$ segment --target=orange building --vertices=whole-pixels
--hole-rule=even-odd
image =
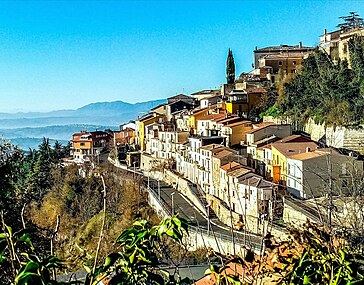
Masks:
[[[82,132],[73,134],[72,143],[71,155],[72,155],[74,159],[88,160],[92,157],[98,155],[101,151],[109,146],[112,140],[112,136],[109,132],[101,131],[96,131],[92,132],[80,131]]]
[[[114,144],[116,145],[131,144],[135,144],[136,131],[132,128],[126,128],[119,131],[114,131]]]

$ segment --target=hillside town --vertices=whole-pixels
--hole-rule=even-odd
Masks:
[[[284,0],[259,5],[254,1],[191,1],[154,1],[83,1],[75,3],[60,1],[36,3],[0,3],[4,12],[0,22],[5,30],[2,48],[3,78],[0,93],[8,95],[4,104],[33,112],[0,113],[0,151],[0,284],[19,285],[112,285],[212,285],[309,284],[351,285],[364,283],[364,20],[356,11],[341,17],[343,11],[355,11],[359,2],[297,1],[291,6]],[[79,108],[71,107],[90,102]]]
[[[188,196],[182,185],[192,185],[195,190],[194,194],[204,199],[207,205],[192,205],[209,217],[213,215],[220,222],[234,229],[264,236],[269,232],[284,236],[288,226],[301,226],[308,221],[353,229],[363,219],[363,209],[351,194],[359,182],[357,177],[363,177],[364,129],[329,125],[310,119],[300,128],[290,116],[273,116],[264,112],[277,101],[277,89],[285,80],[299,73],[306,59],[318,50],[325,53],[330,60],[335,63],[350,61],[348,43],[353,37],[364,36],[364,27],[359,27],[322,33],[319,38],[319,47],[305,46],[301,41],[296,45],[287,45],[256,47],[253,52],[254,64],[252,71],[236,74],[233,53],[229,48],[226,63],[226,80],[218,90],[203,90],[188,94],[179,94],[169,97],[165,103],[154,107],[148,113],[120,126],[120,130],[114,131],[109,130],[92,132],[83,131],[72,135],[72,159],[67,161],[80,164],[96,162],[106,149],[110,151],[109,160],[118,166],[140,171],[145,176],[161,180]]]

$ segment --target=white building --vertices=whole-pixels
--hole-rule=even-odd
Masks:
[[[334,150],[330,149],[317,149],[315,150],[297,154],[287,158],[287,188],[291,193],[297,197],[305,199],[315,197],[321,197],[330,191],[334,194],[343,194],[352,181],[352,177],[357,177],[362,174],[363,168],[363,162],[357,160],[352,156],[345,156]]]

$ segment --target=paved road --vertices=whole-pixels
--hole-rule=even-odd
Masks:
[[[226,236],[231,237],[232,234],[230,229],[217,220],[212,220],[210,223],[210,227],[208,227],[208,221],[206,217],[200,213],[198,209],[192,205],[190,203],[186,197],[177,191],[171,186],[162,181],[159,181],[160,188],[159,186],[160,191],[158,191],[158,181],[154,179],[150,178],[149,181],[150,191],[151,189],[158,198],[160,194],[161,201],[167,206],[169,211],[172,212],[172,195],[173,197],[173,204],[174,212],[179,214],[182,217],[189,221],[190,226],[198,226],[205,230],[209,230],[215,233],[215,235],[222,235]],[[246,233],[234,231],[234,239],[241,241],[247,240],[246,241],[249,246],[251,244],[260,245],[261,241],[261,237],[253,234]],[[145,182],[147,187],[148,180],[145,176]]]

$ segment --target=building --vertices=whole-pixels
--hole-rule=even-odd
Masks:
[[[259,67],[261,76],[266,78],[273,83],[277,82],[287,75],[297,73],[298,68],[302,65],[302,61],[307,57],[308,53],[281,53],[277,54],[270,54],[260,58],[259,61]]]
[[[364,28],[360,28],[352,29],[347,31],[337,30],[329,33],[328,34],[326,28],[323,33],[320,37],[319,47],[328,54],[328,55],[334,62],[338,62],[340,60],[347,60],[350,66],[349,48],[348,44],[350,39],[356,36],[364,36]]]
[[[237,201],[238,207],[236,211],[240,214],[243,215],[249,231],[257,232],[264,227],[264,222],[272,221],[273,217],[273,210],[276,194],[278,189],[278,185],[265,180],[260,176],[251,172],[237,179],[239,184]]]
[[[195,105],[197,101],[197,99],[191,96],[190,96],[183,94],[179,94],[168,98],[167,100],[168,104],[169,105],[173,103],[180,102],[184,102],[191,105]]]
[[[183,148],[183,145],[187,143],[189,133],[180,131],[158,131],[157,137],[153,137],[149,139],[146,145],[146,152],[150,154],[155,158],[170,159],[176,159],[176,154],[180,152],[181,148]]]
[[[356,158],[352,156],[346,156],[333,149],[317,149],[311,150],[307,147],[307,151],[302,153],[296,154],[287,158],[287,177],[286,181],[287,190],[295,196],[304,199],[316,197],[321,197],[330,192],[337,195],[345,193],[347,187],[353,184],[352,177],[358,177],[363,170],[363,162],[356,160]]]
[[[262,96],[267,93],[266,89],[262,88],[249,88],[247,89],[239,90],[235,89],[226,95],[226,100],[225,104],[227,113],[234,114],[238,114],[239,116],[246,117],[250,114],[251,111],[255,109],[258,105]]]
[[[205,98],[219,96],[221,95],[221,90],[217,89],[219,90],[204,90],[196,92],[191,94],[191,96],[199,101]]]
[[[139,146],[141,151],[144,151],[146,147],[145,141],[146,139],[146,134],[148,134],[148,126],[149,126],[157,122],[162,122],[163,120],[163,116],[155,112],[151,112],[143,116],[136,121],[136,127],[137,143]]]
[[[256,48],[254,51],[254,66],[257,70],[258,69],[260,68],[259,64],[259,60],[267,56],[281,54],[286,54],[289,58],[291,54],[296,54],[294,55],[300,54],[304,56],[314,51],[316,47],[313,47],[303,46],[301,42],[299,44],[295,46],[285,45],[275,46],[271,46],[263,48]]]
[[[267,166],[267,177],[272,178],[274,183],[277,183],[286,186],[287,176],[287,159],[297,154],[301,154],[303,153],[312,151],[318,148],[318,144],[312,141],[310,142],[277,142],[272,144],[271,147],[272,157],[271,164]]]
[[[207,145],[213,144],[224,145],[225,143],[225,138],[218,136],[194,136],[188,138],[188,143],[184,152],[184,155],[181,155],[177,160],[177,168],[180,173],[184,175],[184,177],[191,181],[193,183],[200,185],[204,186],[204,181],[201,185],[198,183],[201,181],[201,168],[204,164],[202,160],[204,156],[201,156],[200,148]],[[208,187],[206,186],[204,191],[208,191]]]
[[[111,133],[104,131],[92,131],[94,132],[80,131],[82,132],[73,134],[72,141],[71,155],[72,155],[74,159],[81,160],[90,160],[96,157],[105,149],[109,147],[113,140],[113,136]]]
[[[226,122],[222,122],[222,124],[226,124],[221,126],[221,136],[225,136],[226,138],[226,142],[227,146],[231,146],[240,145],[241,141],[245,141],[246,139],[246,133],[252,129],[252,121],[242,120],[240,121],[233,121],[230,123],[229,121],[225,123]]]
[[[292,130],[291,125],[287,124],[276,124],[269,122],[264,122],[266,123],[254,124],[251,126],[254,127],[250,130],[247,130],[245,136],[246,140],[242,143],[247,149],[248,161],[248,165],[249,165],[256,169],[262,167],[259,173],[264,176],[265,174],[264,166],[260,166],[258,165],[258,161],[262,161],[266,163],[266,159],[272,159],[263,153],[263,157],[259,156],[259,148],[266,146],[282,138],[290,136],[292,134]]]
[[[136,138],[135,140],[136,134],[135,129],[128,127],[123,126],[120,131],[113,131],[114,139],[114,144],[115,146],[120,145],[131,144],[135,144]]]

